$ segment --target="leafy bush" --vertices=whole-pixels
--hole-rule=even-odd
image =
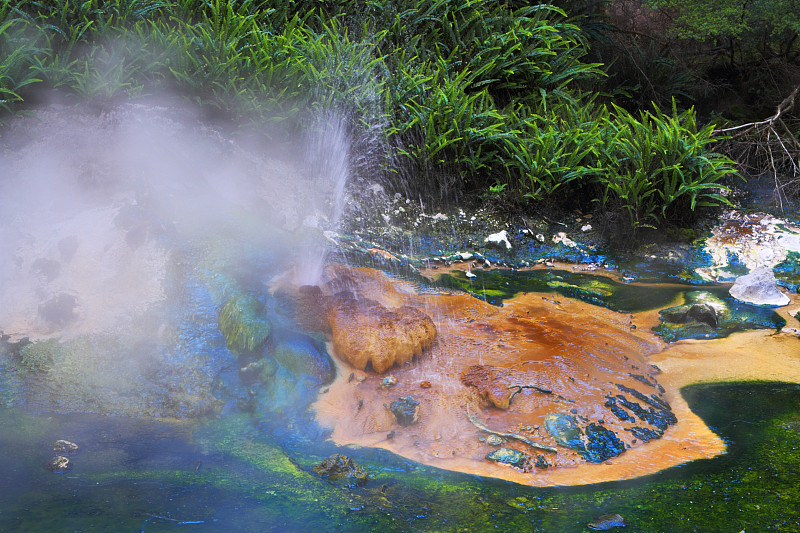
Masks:
[[[724,203],[718,182],[733,170],[729,160],[711,154],[712,129],[698,129],[692,112],[666,116],[657,109],[635,115],[585,96],[574,85],[602,77],[599,65],[583,61],[587,51],[582,33],[557,6],[483,0],[381,0],[329,2],[310,0],[101,0],[69,1],[0,0],[0,108],[13,113],[35,84],[59,89],[77,97],[107,103],[169,87],[203,106],[215,108],[238,121],[280,122],[296,132],[312,128],[334,112],[345,120],[356,151],[375,153],[385,161],[383,170],[396,177],[395,185],[428,196],[450,197],[461,192],[480,193],[490,190],[527,202],[546,200],[586,204],[594,198],[598,207],[622,213],[633,227],[655,225],[701,206]]]
[[[640,111],[639,118],[614,105],[614,111],[605,120],[605,132],[601,160],[603,171],[596,176],[604,194],[597,200],[605,207],[612,206],[625,212],[632,227],[656,225],[664,221],[688,215],[698,206],[711,207],[730,203],[721,193],[728,188],[721,183],[725,177],[735,172],[734,163],[726,157],[709,151],[707,145],[715,141],[713,136],[714,126],[708,125],[698,130],[695,113],[691,109],[679,114],[673,102],[673,115],[666,115],[655,107],[654,112]]]

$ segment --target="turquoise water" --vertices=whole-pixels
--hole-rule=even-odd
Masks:
[[[742,383],[694,386],[682,390],[694,411],[725,439],[729,448],[727,455],[674,468],[655,475],[629,481],[574,488],[532,488],[424,467],[378,450],[338,450],[327,444],[313,423],[296,418],[289,429],[278,419],[254,424],[248,415],[232,414],[198,424],[158,422],[89,415],[26,415],[18,409],[0,410],[0,450],[0,531],[419,531],[589,531],[584,525],[601,514],[619,513],[628,521],[630,531],[649,532],[676,531],[800,531],[800,386],[774,383]],[[326,481],[313,473],[312,466],[334,451],[349,454],[372,474],[369,482],[361,487]],[[52,474],[44,467],[56,439],[69,439],[81,445],[68,474]]]

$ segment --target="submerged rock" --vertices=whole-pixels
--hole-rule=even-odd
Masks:
[[[323,346],[314,339],[306,335],[292,332],[280,334],[274,347],[269,350],[276,361],[282,366],[295,375],[306,378],[315,383],[321,384],[330,382],[336,376],[333,364]]]
[[[357,485],[365,484],[368,479],[368,473],[351,458],[341,454],[334,454],[323,460],[320,464],[313,467],[314,471],[321,476],[335,480],[342,479],[353,479]]]
[[[55,473],[59,474],[67,472],[72,469],[72,465],[70,461],[67,457],[58,455],[52,458],[47,462],[46,466],[49,471]]]
[[[594,530],[607,530],[616,527],[625,527],[626,525],[624,518],[618,514],[607,514],[599,517],[587,524],[587,527]]]
[[[405,397],[402,397],[390,404],[390,409],[394,415],[398,423],[403,426],[410,426],[417,422],[419,414],[419,402],[409,395]]]
[[[527,465],[529,461],[529,455],[511,448],[504,447],[496,450],[486,455],[485,459],[492,461],[507,464],[521,468]]]
[[[54,445],[53,452],[58,456],[65,456],[72,455],[78,452],[79,446],[72,442],[64,440],[57,440]]]
[[[778,288],[776,280],[772,269],[764,267],[760,267],[755,269],[748,274],[737,278],[730,290],[730,295],[739,300],[756,305],[781,306],[787,305],[790,301],[789,297],[782,293]]]

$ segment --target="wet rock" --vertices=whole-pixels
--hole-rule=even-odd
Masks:
[[[712,328],[717,328],[719,325],[719,319],[715,310],[711,305],[704,303],[698,303],[696,304],[686,305],[675,308],[667,309],[661,312],[662,319],[674,323],[700,323],[705,324]]]
[[[328,383],[335,377],[334,367],[323,345],[309,336],[293,332],[288,333],[284,332],[279,335],[274,346],[269,351],[277,363],[296,375],[306,378],[313,383],[319,384]]]
[[[625,428],[625,431],[629,431],[633,436],[645,443],[651,441],[649,440],[657,439],[663,436],[663,432],[659,430],[655,430],[648,428],[644,428],[639,426],[635,426],[630,428]]]
[[[486,443],[492,446],[499,446],[503,444],[505,442],[503,438],[498,436],[499,435],[490,435],[486,437]]]
[[[72,442],[65,440],[59,440],[55,442],[53,450],[54,454],[58,456],[67,456],[72,455],[78,452],[79,446]]]
[[[62,293],[39,305],[38,310],[39,315],[46,321],[55,326],[64,326],[75,320],[77,317],[75,310],[77,306],[77,298],[73,295]]]
[[[495,368],[487,365],[472,365],[463,371],[461,375],[461,380],[465,385],[475,387],[483,398],[499,409],[507,410],[510,406],[511,392],[507,383],[502,379],[507,372],[502,369]]]
[[[586,448],[581,429],[577,424],[576,417],[562,413],[551,413],[546,416],[545,421],[545,428],[550,435],[554,438],[558,445],[581,452],[585,452]]]
[[[492,461],[510,465],[522,468],[529,462],[529,455],[511,448],[501,448],[490,453],[485,456],[486,459]]]
[[[353,480],[357,486],[363,484],[368,480],[368,473],[351,458],[341,454],[334,454],[323,460],[320,464],[313,467],[314,471],[321,476],[327,478],[334,480],[345,479]]]
[[[787,305],[790,301],[789,297],[782,293],[778,288],[772,269],[764,267],[760,267],[755,269],[748,274],[740,277],[736,279],[729,292],[735,298],[744,302],[756,305],[779,306]]]
[[[271,325],[267,319],[261,315],[261,307],[254,296],[243,294],[236,294],[228,299],[220,310],[218,318],[218,325],[220,332],[225,336],[227,348],[237,355],[241,355],[253,352],[263,344],[271,332]]]
[[[607,514],[599,517],[587,524],[587,527],[594,530],[607,530],[616,527],[625,527],[626,525],[624,518],[618,514]]]
[[[617,395],[617,399],[627,408],[633,411],[636,416],[654,426],[663,432],[671,425],[677,423],[677,419],[672,412],[670,404],[658,396],[654,394],[648,396],[636,390],[617,383],[617,388],[624,392],[651,406],[645,409],[637,403],[631,402],[622,395]]]
[[[617,437],[615,433],[602,426],[592,423],[585,428],[585,432],[587,439],[586,449],[583,455],[587,462],[594,463],[600,463],[610,458],[618,456],[625,451],[625,444]]]
[[[68,457],[58,455],[54,457],[49,460],[46,464],[47,469],[51,472],[59,474],[67,472],[72,469],[72,465]]]
[[[419,401],[414,400],[412,396],[405,396],[407,397],[402,397],[390,404],[390,409],[394,415],[398,423],[403,426],[410,426],[417,422],[419,414]]]
[[[332,339],[336,354],[363,371],[369,364],[375,372],[383,373],[393,366],[408,363],[432,344],[438,334],[431,318],[423,312],[413,307],[405,305],[396,309],[390,309],[372,300],[357,298],[349,293],[338,293],[333,299],[328,317],[332,332]]]
[[[537,455],[534,463],[535,467],[541,469],[545,469],[549,467],[550,466],[546,459],[543,455]]]

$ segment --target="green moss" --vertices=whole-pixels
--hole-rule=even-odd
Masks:
[[[254,351],[265,342],[271,331],[271,326],[268,320],[262,315],[259,303],[254,296],[243,294],[236,294],[228,299],[222,307],[219,313],[218,322],[220,332],[225,336],[228,349],[238,355]]]

